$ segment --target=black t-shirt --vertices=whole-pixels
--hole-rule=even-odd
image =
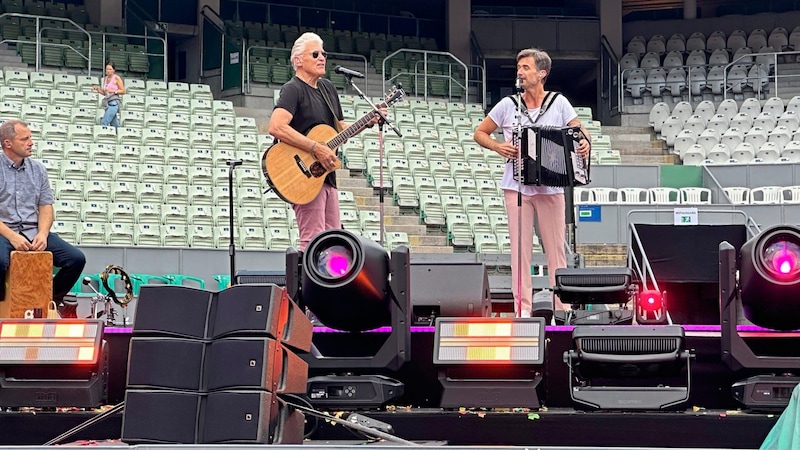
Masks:
[[[318,88],[314,88],[295,76],[281,87],[279,100],[275,107],[284,109],[294,116],[289,124],[293,129],[305,135],[315,126],[321,124],[327,124],[338,131],[337,126],[338,121],[343,119],[343,113],[336,89],[330,80],[322,78],[318,80]],[[320,89],[324,89],[327,96],[337,114],[335,119],[333,115],[331,109],[326,102]],[[336,182],[335,172],[331,172],[326,178],[326,182],[336,187]]]

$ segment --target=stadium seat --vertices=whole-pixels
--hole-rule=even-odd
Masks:
[[[682,158],[684,165],[702,165],[706,158],[705,150],[701,145],[694,144],[684,151]]]
[[[800,186],[788,186],[781,189],[781,199],[783,204],[796,204],[800,203]]]
[[[649,123],[653,128],[657,135],[660,133],[664,122],[671,114],[671,112],[668,104],[664,102],[657,102],[652,108],[649,113]]]
[[[681,204],[689,204],[693,205],[704,204],[712,204],[711,194],[711,190],[707,188],[697,187],[683,187],[679,189],[681,201]]]
[[[741,205],[750,203],[750,189],[746,187],[724,187],[723,191],[730,202],[735,205]]]
[[[645,188],[631,187],[626,187],[622,188],[619,188],[619,204],[649,204],[649,199],[648,192]]]
[[[731,157],[736,160],[743,163],[748,163],[755,157],[755,153],[756,149],[751,143],[746,142],[742,142],[734,148],[731,153]]]
[[[783,187],[779,186],[761,186],[761,187],[750,188],[749,200],[750,198],[750,204],[780,204],[782,201],[782,195],[781,191]]]
[[[667,187],[654,187],[648,189],[650,201],[651,204],[680,204],[680,194],[678,189]]]

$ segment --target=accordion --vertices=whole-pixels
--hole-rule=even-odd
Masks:
[[[585,185],[590,182],[590,163],[588,159],[580,156],[575,150],[579,141],[585,137],[580,127],[531,126],[523,128],[521,137],[522,165],[522,185],[540,185],[558,187]],[[517,159],[513,159],[514,169],[514,179],[518,181]]]

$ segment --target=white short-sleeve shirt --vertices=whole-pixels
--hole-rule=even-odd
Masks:
[[[562,95],[558,95],[553,101],[543,116],[538,119],[540,108],[528,108],[528,115],[521,114],[522,128],[533,125],[532,121],[536,121],[536,125],[556,126],[560,127],[565,126],[578,116],[570,102]],[[512,134],[517,125],[517,107],[509,97],[505,97],[492,108],[488,115],[498,126],[502,128],[505,140],[511,142]],[[521,191],[523,195],[554,194],[563,193],[563,188],[559,187],[522,185],[514,179],[514,166],[512,162],[507,162],[500,186],[503,190],[519,191],[521,186]]]

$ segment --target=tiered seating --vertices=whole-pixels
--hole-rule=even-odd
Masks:
[[[89,23],[88,14],[84,5],[33,0],[19,3],[19,8],[4,8],[6,13],[24,13],[41,17],[41,62],[43,66],[76,69],[86,69],[90,61],[93,69],[101,69],[108,60],[114,61],[118,72],[123,75],[142,76],[148,75],[150,70],[149,55],[142,39],[128,38],[120,27],[112,26],[100,26]],[[30,65],[36,65],[37,38],[36,18],[28,16],[4,16],[0,21],[0,35],[2,39],[16,41],[16,49],[23,62]],[[91,56],[89,50],[89,35],[91,35]]]
[[[728,203],[739,205],[754,204],[800,204],[800,186],[763,186],[751,188],[736,186],[723,188]]]
[[[800,123],[797,110],[800,100],[799,96],[789,101],[785,108],[783,99],[776,97],[765,100],[763,105],[755,98],[747,98],[740,105],[730,98],[720,103],[712,116],[713,103],[709,101],[700,102],[692,112],[689,102],[679,102],[669,113],[669,106],[665,103],[656,104],[650,114],[650,122],[659,137],[688,165],[771,163],[800,163],[800,135],[797,131]]]
[[[134,92],[143,87],[144,91],[123,96],[120,129],[96,125],[102,112],[99,94],[78,90],[78,81],[61,83],[61,89],[22,87],[21,79],[37,84],[48,78],[35,73],[7,71],[16,86],[0,86],[0,106],[2,118],[19,118],[28,121],[36,141],[35,156],[47,166],[56,198],[56,216],[62,229],[80,245],[136,245],[214,247],[228,244],[221,228],[227,224],[219,219],[230,215],[207,214],[208,208],[227,207],[230,194],[227,189],[227,158],[242,158],[245,164],[235,171],[237,239],[244,248],[284,248],[296,242],[292,212],[284,202],[274,197],[261,195],[265,187],[260,171],[259,137],[253,118],[236,117],[230,102],[210,99],[208,86],[147,81],[143,86],[134,80],[126,80]],[[231,133],[194,131],[193,127],[204,124],[192,111],[192,102],[198,102],[213,120],[226,118]],[[58,92],[64,106],[32,105],[17,93],[23,89],[44,91],[42,98],[53,98],[52,93]],[[264,235],[266,220],[252,211],[266,206],[283,209],[283,221],[268,220],[273,236]],[[188,230],[197,230],[197,236],[189,238]]]
[[[742,30],[734,30],[728,35],[722,31],[715,31],[706,38],[702,32],[692,33],[688,39],[681,33],[672,34],[668,39],[658,33],[647,39],[643,36],[634,36],[626,47],[626,52],[620,60],[625,93],[633,98],[633,103],[643,103],[642,96],[649,92],[655,103],[662,100],[675,102],[707,93],[721,96],[725,91],[742,95],[745,91],[760,95],[768,82],[768,76],[775,62],[773,57],[764,54],[785,51],[790,47],[790,40],[785,28],[777,27],[769,32],[762,29],[753,29],[749,34]],[[728,63],[733,64],[726,70]]]
[[[574,195],[575,204],[613,204],[644,205],[648,204],[657,205],[689,205],[712,204],[711,190],[707,188],[693,187],[672,188],[668,187],[639,188],[635,187],[616,188],[600,187],[582,187],[575,188]]]

